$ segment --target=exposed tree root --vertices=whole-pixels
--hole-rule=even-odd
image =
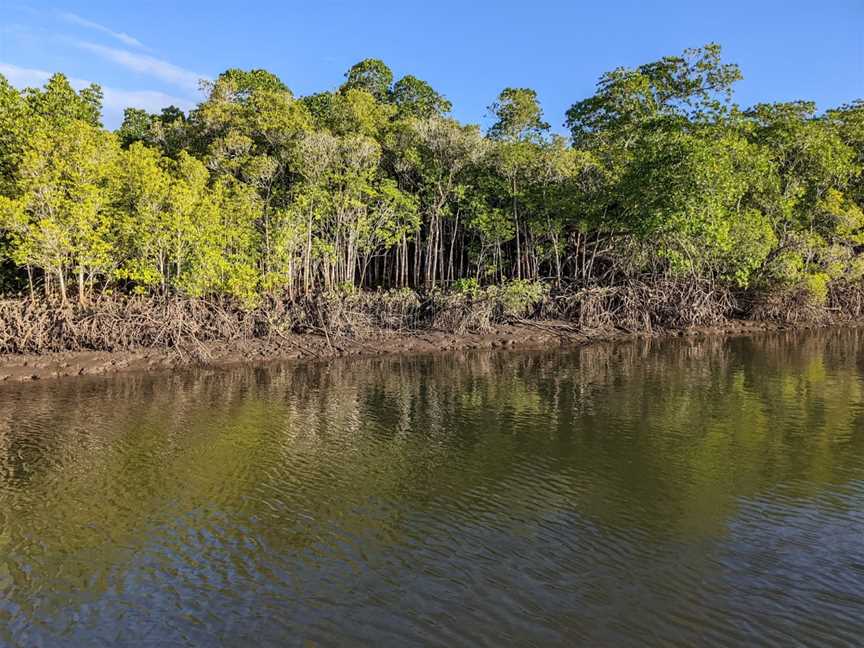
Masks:
[[[435,330],[459,334],[485,332],[495,325],[511,322],[531,323],[564,336],[618,329],[633,333],[650,334],[664,330],[716,325],[734,319],[753,319],[786,324],[848,321],[864,317],[864,284],[832,283],[825,305],[816,305],[804,290],[762,294],[737,294],[703,280],[683,281],[656,279],[628,281],[614,286],[572,286],[553,293],[532,293],[518,301],[498,290],[480,290],[470,294],[433,292],[424,296],[408,290],[341,295],[325,294],[294,300],[268,298],[251,311],[228,299],[124,297],[103,298],[85,306],[19,299],[0,301],[0,354],[35,354],[64,351],[127,351],[139,349],[173,350],[185,362],[207,361],[207,343],[272,339],[315,355],[291,334],[306,333],[325,337],[331,350],[339,348],[341,338],[362,339],[388,332],[407,333]]]

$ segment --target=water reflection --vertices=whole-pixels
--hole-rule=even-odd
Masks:
[[[864,516],[863,333],[855,330],[830,333],[603,345],[561,353],[500,353],[379,359],[154,376],[142,375],[3,387],[0,391],[0,642],[12,645],[211,645],[215,643],[436,645],[613,643],[617,645],[781,643],[804,639],[823,645],[854,645],[864,628]]]

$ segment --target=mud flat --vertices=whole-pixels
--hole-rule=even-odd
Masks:
[[[143,349],[126,351],[69,351],[40,354],[0,354],[0,382],[21,382],[89,375],[100,375],[131,371],[157,371],[186,369],[192,366],[216,367],[246,363],[261,364],[277,362],[327,360],[338,357],[402,354],[422,354],[479,349],[543,349],[586,344],[594,342],[652,337],[695,337],[713,335],[744,335],[790,328],[767,322],[731,321],[722,325],[636,334],[620,330],[582,331],[563,321],[534,321],[516,324],[497,325],[485,332],[459,334],[435,330],[404,333],[385,331],[360,338],[336,338],[311,334],[294,334],[236,342],[205,342],[194,357],[171,349]]]

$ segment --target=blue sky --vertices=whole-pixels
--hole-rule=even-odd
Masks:
[[[239,2],[139,0],[135,2],[95,0],[59,3],[0,0],[0,72],[18,86],[40,84],[47,72],[62,71],[79,84],[93,80],[105,87],[105,125],[117,127],[125,104],[155,110],[171,102],[187,109],[199,100],[196,79],[212,78],[228,67],[265,68],[277,74],[298,95],[334,88],[352,63],[367,57],[383,58],[398,76],[411,73],[428,81],[454,103],[454,116],[466,121],[485,123],[486,108],[504,86],[528,86],[537,90],[548,120],[560,132],[565,110],[575,101],[591,94],[598,75],[619,65],[632,66],[711,41],[722,43],[726,60],[741,64],[745,79],[738,86],[736,100],[745,106],[760,101],[813,99],[822,109],[864,97],[864,0],[826,0],[819,2],[791,0],[635,1],[596,2],[536,0],[532,2],[469,0],[351,2],[340,0]]]

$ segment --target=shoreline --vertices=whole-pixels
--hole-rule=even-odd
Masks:
[[[733,336],[774,332],[857,326],[859,322],[836,322],[826,325],[805,324],[793,325],[765,321],[731,320],[721,324],[683,329],[666,329],[649,333],[633,333],[622,330],[580,331],[567,322],[552,320],[527,321],[498,325],[482,333],[456,333],[432,330],[403,333],[383,331],[361,338],[331,338],[315,334],[291,334],[269,339],[263,338],[237,342],[214,342],[203,344],[207,359],[193,361],[170,349],[145,348],[129,351],[64,351],[41,354],[0,354],[0,383],[17,383],[82,376],[97,376],[142,371],[175,371],[198,367],[212,369],[244,364],[263,365],[284,362],[300,362],[329,360],[337,358],[428,354],[482,349],[539,350],[572,347],[601,342],[680,337]]]

